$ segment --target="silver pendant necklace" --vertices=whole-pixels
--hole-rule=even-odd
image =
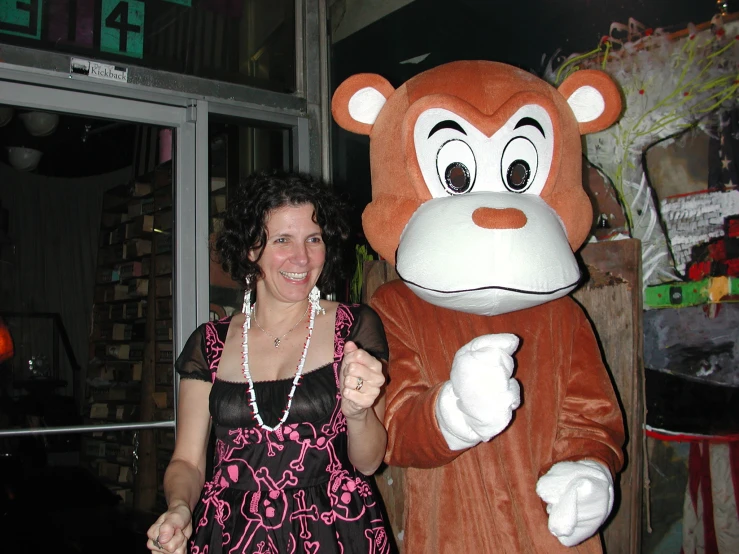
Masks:
[[[280,346],[281,342],[289,333],[293,331],[304,318],[310,307],[310,303],[306,308],[305,312],[302,314],[300,319],[285,333],[279,337],[274,336],[263,328],[259,323],[256,317],[256,302],[253,308],[254,314],[254,321],[259,329],[268,336],[274,340],[274,347],[277,348]]]

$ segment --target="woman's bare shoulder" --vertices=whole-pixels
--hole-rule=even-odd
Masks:
[[[235,312],[231,318],[230,318],[227,336],[230,337],[236,333],[241,333],[241,329],[243,325],[245,318],[245,314],[241,312]]]

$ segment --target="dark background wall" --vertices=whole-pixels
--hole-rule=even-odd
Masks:
[[[601,37],[608,34],[612,22],[627,23],[631,17],[650,28],[662,27],[669,31],[684,29],[689,22],[697,24],[710,20],[718,11],[715,0],[416,0],[333,44],[331,61],[331,78],[333,90],[351,74],[366,72],[379,73],[397,87],[417,73],[450,61],[466,59],[486,59],[508,63],[536,73],[542,69],[544,61],[560,50],[562,55],[589,51],[597,46]],[[355,223],[370,198],[368,138],[348,133],[333,124],[332,132],[333,181],[346,191],[355,207]],[[429,55],[418,63],[400,63],[425,54]],[[728,2],[730,12],[736,11],[739,0]],[[346,2],[346,9],[350,11],[352,3]]]

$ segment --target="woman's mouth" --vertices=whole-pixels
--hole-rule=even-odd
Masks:
[[[285,277],[291,280],[293,280],[297,281],[302,280],[306,278],[308,274],[307,272],[298,273],[294,273],[281,271],[280,273]]]

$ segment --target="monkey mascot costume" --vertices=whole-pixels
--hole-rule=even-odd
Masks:
[[[620,410],[591,327],[580,307],[568,295],[582,279],[573,252],[584,242],[592,225],[592,207],[581,185],[581,135],[606,129],[618,118],[622,104],[615,84],[604,72],[577,70],[556,89],[528,72],[486,60],[448,63],[417,75],[396,90],[378,74],[356,74],[342,83],[333,96],[332,109],[336,122],[346,130],[370,136],[372,199],[361,218],[368,243],[395,267],[401,279],[381,286],[371,300],[385,326],[390,348],[385,425],[388,431],[387,464],[406,468],[404,542],[406,554],[445,554],[602,552],[598,531],[613,507],[613,478],[623,463],[624,430]]]

